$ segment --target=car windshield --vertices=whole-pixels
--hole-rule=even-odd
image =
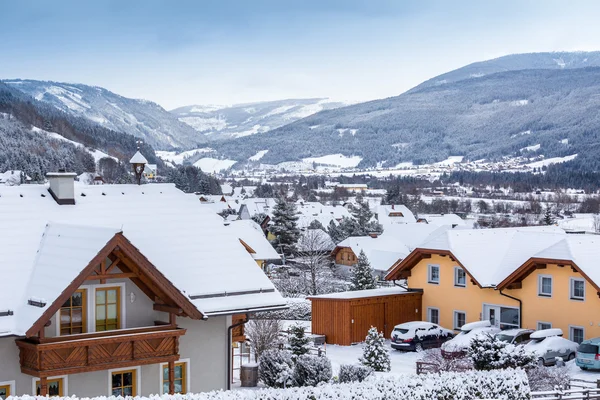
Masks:
[[[499,334],[495,336],[497,337],[496,338],[501,341],[509,343],[513,340],[514,336],[512,335],[503,334]]]
[[[594,354],[598,354],[598,347],[597,345],[582,343],[584,344],[580,344],[578,348],[578,352],[583,353]]]
[[[404,334],[408,333],[409,330],[407,329],[395,328],[394,331],[395,333],[399,333]]]

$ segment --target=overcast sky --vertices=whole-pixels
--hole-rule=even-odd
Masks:
[[[600,1],[504,0],[451,1],[309,0],[239,1],[115,0],[0,0],[0,78],[39,79],[82,83],[101,86],[124,96],[153,100],[168,109],[191,104],[228,104],[289,98],[328,97],[338,100],[367,100],[397,95],[431,77],[473,62],[513,53],[572,50],[600,50]]]

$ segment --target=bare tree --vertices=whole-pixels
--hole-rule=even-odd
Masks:
[[[282,325],[279,320],[271,319],[252,319],[245,326],[245,334],[249,339],[251,348],[254,354],[255,360],[257,363],[261,354],[265,351],[271,349],[276,348],[280,342],[280,333],[282,330]]]
[[[323,292],[323,287],[332,277],[330,254],[335,246],[328,234],[319,229],[307,229],[301,236],[298,245],[298,255],[297,259],[299,263],[298,267],[303,271],[307,285],[308,295],[315,295]]]
[[[599,233],[600,233],[600,214],[595,214],[593,217],[593,226],[594,232]]]

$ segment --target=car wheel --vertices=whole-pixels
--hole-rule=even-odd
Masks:
[[[423,351],[423,347],[422,343],[417,343],[415,346],[415,350],[416,352],[420,352]]]
[[[588,367],[586,367],[580,366],[580,369],[585,371],[588,370]]]
[[[572,354],[569,354],[568,359],[568,361],[571,361],[576,358],[575,354],[574,353],[570,353]]]
[[[545,366],[544,360],[543,358],[539,358],[538,361],[537,365],[541,367]]]

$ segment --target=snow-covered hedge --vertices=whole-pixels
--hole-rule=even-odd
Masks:
[[[330,360],[327,357],[307,354],[305,354],[298,357],[294,371],[294,380],[296,385],[301,386],[315,386],[322,382],[329,382],[332,377],[332,369]]]
[[[354,365],[352,364],[342,364],[339,369],[338,380],[340,383],[361,382],[373,374],[373,369],[367,366],[359,364]]]
[[[315,387],[306,387],[282,389],[236,390],[226,392],[216,391],[196,394],[151,396],[152,400],[324,400],[358,399],[379,400],[399,399],[422,400],[465,400],[486,399],[509,400],[528,400],[530,396],[529,387],[525,373],[520,370],[497,370],[495,371],[473,371],[462,373],[427,374],[418,376],[408,375],[395,378],[380,378],[372,377],[363,382],[359,382],[344,384],[328,384]],[[34,400],[33,395],[13,398],[17,400]],[[106,397],[96,397],[89,400],[106,400]],[[74,396],[60,400],[77,400]],[[137,400],[147,400],[148,398],[138,397]]]
[[[303,298],[286,298],[286,302],[289,308],[284,310],[255,313],[254,318],[259,319],[268,319],[291,320],[311,321],[311,301]]]

